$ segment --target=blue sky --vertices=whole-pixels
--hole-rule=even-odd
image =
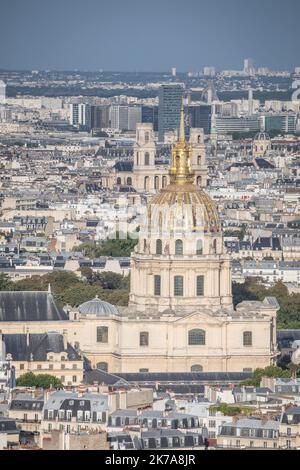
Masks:
[[[218,68],[241,68],[244,57],[252,57],[257,66],[266,65],[274,69],[290,69],[300,64],[300,35],[299,30],[300,0],[101,0],[0,0],[0,68],[10,69],[105,70],[140,71],[166,71],[175,65],[178,71],[199,70],[205,65],[214,65]]]

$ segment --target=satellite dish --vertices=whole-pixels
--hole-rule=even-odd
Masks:
[[[296,349],[292,355],[291,360],[293,364],[298,365],[300,364],[300,347],[297,349]]]

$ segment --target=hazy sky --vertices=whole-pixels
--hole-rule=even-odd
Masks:
[[[0,69],[55,69],[66,70],[77,69],[84,70],[165,71],[176,65],[178,71],[200,70],[204,65],[214,65],[218,68],[241,68],[243,58],[252,56],[257,66],[266,65],[274,69],[290,69],[296,65],[300,66],[300,0],[0,0]]]

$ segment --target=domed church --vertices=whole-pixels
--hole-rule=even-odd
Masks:
[[[254,368],[267,366],[275,362],[277,354],[276,335],[276,314],[279,307],[275,298],[266,298],[263,302],[245,301],[233,308],[231,289],[231,267],[230,258],[224,247],[220,220],[213,200],[195,182],[195,175],[192,160],[194,150],[191,143],[186,141],[184,133],[184,114],[182,106],[179,139],[172,151],[171,165],[169,171],[169,184],[165,186],[150,200],[137,244],[131,258],[131,283],[129,305],[125,307],[114,306],[97,298],[84,303],[76,309],[67,307],[62,310],[56,305],[51,293],[0,293],[0,320],[2,333],[40,333],[54,330],[64,334],[71,345],[89,360],[92,366],[111,372],[188,372],[192,371],[217,372],[249,372]]]
[[[98,298],[79,306],[79,319],[85,325],[80,334],[80,348],[90,360],[92,365],[113,372],[176,372],[203,371],[234,372],[249,371],[253,368],[266,366],[274,362],[276,357],[276,314],[278,307],[276,299],[268,298],[261,302],[243,302],[234,309],[232,302],[231,285],[231,267],[230,258],[224,247],[220,220],[214,202],[202,189],[194,184],[194,174],[191,164],[191,144],[185,141],[183,107],[182,106],[179,139],[172,151],[172,160],[169,172],[170,183],[151,199],[137,245],[131,259],[131,283],[129,307],[113,307]]]

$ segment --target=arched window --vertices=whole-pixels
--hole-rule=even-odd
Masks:
[[[159,177],[157,176],[155,176],[154,181],[154,189],[159,189]]]
[[[149,189],[149,178],[147,175],[144,179],[144,189],[147,190]]]
[[[200,186],[201,186],[202,182],[202,178],[203,177],[199,176],[197,178],[197,185]]]
[[[218,240],[214,239],[213,244],[213,253],[216,254],[217,252],[217,241]]]
[[[203,243],[201,239],[198,239],[197,241],[196,250],[196,254],[198,255],[202,255],[203,253]]]
[[[164,176],[162,178],[162,188],[165,188],[167,180],[167,178],[168,177]]]
[[[117,185],[121,185],[121,179],[119,176],[116,181]]]
[[[97,369],[99,369],[106,372],[108,371],[108,364],[105,362],[100,362],[96,364]]]
[[[149,344],[149,333],[147,332],[140,332],[140,346],[148,346]]]
[[[250,331],[246,331],[244,332],[243,333],[243,345],[246,346],[252,346],[252,332]]]
[[[183,276],[175,276],[174,279],[174,296],[183,296]]]
[[[203,371],[203,367],[201,365],[197,364],[193,365],[191,367],[191,372],[201,372]]]
[[[156,254],[161,255],[162,253],[162,243],[161,239],[157,239],[156,242]]]
[[[175,254],[178,255],[182,255],[183,253],[183,244],[182,240],[179,239],[175,241]]]
[[[139,152],[136,152],[136,164],[139,165]]]
[[[147,166],[150,164],[150,157],[149,152],[146,152],[144,158],[144,165]]]
[[[127,185],[131,186],[132,184],[132,179],[133,178],[129,177],[127,179]]]
[[[188,332],[188,344],[191,345],[205,345],[205,337],[206,335],[204,330],[198,329],[193,329]]]
[[[197,158],[197,164],[200,165],[201,165],[201,158],[200,154]]]
[[[102,343],[108,343],[108,327],[104,326],[99,326],[101,327],[97,327],[97,342]]]

